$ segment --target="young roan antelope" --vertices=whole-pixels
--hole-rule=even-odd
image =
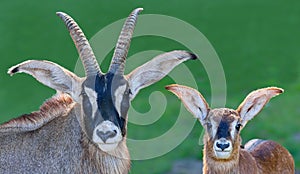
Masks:
[[[203,160],[203,173],[206,174],[294,174],[294,161],[292,156],[284,147],[273,141],[256,139],[250,140],[245,146],[241,146],[242,141],[240,135],[240,131],[246,124],[250,120],[259,113],[264,106],[273,97],[282,93],[282,89],[274,87],[265,88],[254,91],[248,95],[244,101],[240,105],[237,110],[225,108],[210,109],[208,104],[200,93],[196,90],[189,87],[174,84],[166,87],[166,89],[170,91],[180,98],[187,110],[193,114],[200,122],[204,128],[205,132],[203,140],[204,141]]]
[[[154,83],[166,76],[175,66],[187,60],[197,58],[194,54],[183,51],[174,51],[162,54],[134,70],[129,75],[124,75],[125,61],[138,14],[143,9],[139,8],[133,11],[126,20],[116,45],[108,73],[102,73],[97,63],[94,53],[82,31],[73,19],[65,13],[60,12],[56,13],[64,22],[68,29],[78,51],[85,70],[86,77],[81,78],[57,64],[48,61],[28,60],[9,69],[8,73],[12,75],[23,72],[31,75],[43,84],[57,91],[56,95],[49,99],[41,106],[40,110],[9,121],[4,124],[0,125],[0,174],[13,173],[89,173],[112,174],[127,174],[130,168],[130,158],[126,144],[127,120],[127,114],[131,101],[141,89]]]

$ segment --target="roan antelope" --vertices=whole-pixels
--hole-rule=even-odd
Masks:
[[[166,76],[175,66],[187,60],[197,58],[194,54],[183,51],[174,51],[162,54],[134,70],[129,75],[124,75],[125,61],[138,14],[143,9],[139,8],[133,11],[126,20],[118,40],[108,72],[102,73],[97,63],[94,53],[82,31],[73,19],[65,13],[60,12],[56,13],[64,22],[76,46],[85,70],[86,77],[81,78],[57,64],[48,61],[28,60],[9,69],[8,73],[12,75],[23,72],[31,75],[43,84],[56,90],[57,94],[45,102],[38,111],[17,118],[0,125],[0,173],[73,173],[127,174],[130,168],[130,157],[126,146],[127,114],[131,101],[141,89],[154,83]]]
[[[196,90],[188,87],[174,84],[166,87],[166,89],[170,91],[180,98],[185,106],[201,123],[205,130],[203,141],[204,141],[203,160],[203,173],[206,174],[294,174],[294,161],[292,156],[284,147],[273,141],[256,139],[251,140],[246,144],[244,148],[240,146],[242,142],[240,135],[240,131],[246,124],[250,120],[259,113],[266,103],[273,97],[282,93],[282,89],[274,87],[265,88],[254,91],[248,95],[244,101],[240,105],[237,110],[222,108],[210,109],[208,104],[200,93]]]

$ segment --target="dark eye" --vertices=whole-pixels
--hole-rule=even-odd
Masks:
[[[125,89],[124,94],[127,95],[131,94],[131,90],[129,89],[127,90],[126,91]]]
[[[211,129],[212,126],[211,123],[206,123],[207,129]]]
[[[239,131],[242,125],[243,124],[238,123],[235,127],[237,131]]]
[[[83,91],[82,91],[79,96],[87,96],[87,94]]]

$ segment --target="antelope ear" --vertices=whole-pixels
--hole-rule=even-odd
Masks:
[[[140,90],[160,80],[165,76],[175,67],[186,60],[195,59],[198,57],[196,55],[185,51],[172,51],[157,56],[148,62],[137,68],[130,73],[131,74],[126,75],[126,79],[128,80],[131,93],[130,95],[130,99],[132,100]]]
[[[69,94],[76,100],[78,96],[77,92],[81,90],[76,89],[81,86],[80,78],[76,76],[76,75],[62,67],[54,63],[48,61],[30,60],[29,60],[12,67],[8,70],[8,74],[13,75],[16,73],[22,73],[20,72],[26,73],[31,75],[38,80],[38,81],[47,86],[58,91],[64,92]]]
[[[237,111],[240,115],[241,119],[241,124],[244,126],[250,120],[256,116],[269,101],[271,98],[283,93],[284,90],[280,88],[274,87],[267,87],[269,88],[264,88],[251,92],[240,105],[237,110]]]
[[[175,94],[182,102],[186,108],[190,113],[194,115],[195,118],[199,119],[200,123],[203,125],[210,109],[208,104],[202,95],[196,90],[192,88],[185,86],[174,84],[172,85],[166,86],[165,88]]]

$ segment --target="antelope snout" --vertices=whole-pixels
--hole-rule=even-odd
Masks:
[[[228,140],[224,138],[219,138],[221,139],[216,140],[214,144],[214,147],[216,151],[231,151],[231,141]]]
[[[117,131],[116,129],[112,129],[114,130],[104,131],[106,132],[98,130],[96,131],[98,136],[101,138],[104,143],[106,143],[106,141],[107,139],[115,137],[117,135]]]
[[[228,140],[224,138],[221,138],[217,140],[214,143],[214,147],[213,147],[215,154],[217,158],[225,159],[230,157],[232,150],[232,145],[231,141]]]
[[[112,122],[107,120],[108,121],[104,121],[94,128],[93,135],[93,142],[97,144],[100,149],[106,152],[113,150],[118,146],[119,142],[121,142],[123,138],[121,132],[120,128]]]
[[[94,128],[93,135],[93,141],[98,144],[112,144],[119,143],[122,139],[121,131],[119,127],[112,122],[110,121],[104,121],[98,125]]]
[[[223,151],[227,148],[228,148],[230,144],[228,142],[222,143],[217,142],[216,145],[216,146],[222,150]]]

